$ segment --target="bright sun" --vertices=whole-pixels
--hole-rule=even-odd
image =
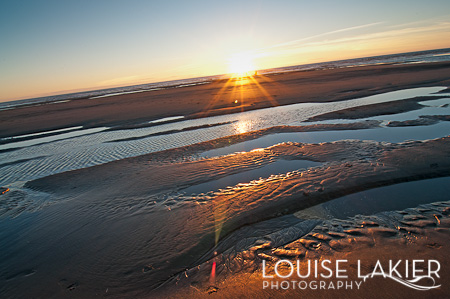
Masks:
[[[232,56],[229,60],[229,73],[233,74],[237,76],[245,76],[249,75],[256,70],[253,64],[253,57],[248,53],[240,53]]]

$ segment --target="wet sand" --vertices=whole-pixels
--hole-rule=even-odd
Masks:
[[[442,263],[441,288],[419,295],[437,298],[448,294],[450,262],[448,258],[450,202],[436,203],[396,212],[392,211],[340,220],[299,219],[299,211],[352,193],[394,184],[450,176],[450,136],[432,140],[395,143],[355,140],[346,140],[316,144],[287,142],[251,151],[210,158],[198,158],[202,152],[277,133],[367,129],[380,127],[380,120],[335,124],[314,124],[303,126],[279,126],[227,137],[61,173],[26,182],[22,190],[15,189],[2,195],[2,203],[14,205],[19,192],[39,192],[51,198],[29,213],[23,212],[28,207],[20,207],[11,222],[0,222],[1,227],[12,227],[18,232],[10,235],[0,249],[17,258],[4,261],[5,271],[0,274],[9,283],[1,288],[5,295],[16,296],[66,297],[87,298],[97,296],[153,298],[158,297],[188,298],[207,297],[291,297],[295,296],[376,298],[417,296],[417,292],[381,278],[369,280],[361,292],[331,291],[272,291],[262,289],[261,262],[266,260],[269,270],[278,259],[361,259],[372,267],[374,255],[384,262],[406,256],[416,259],[437,259]],[[234,98],[242,92],[234,85],[224,88],[226,80],[198,86],[14,109],[0,112],[1,134],[13,135],[77,125],[140,126],[139,122],[177,115],[197,117],[292,103],[343,100],[404,88],[426,86],[449,86],[450,62],[414,65],[389,65],[307,72],[298,72],[257,78],[263,90],[255,83],[241,86],[246,102],[234,106]],[[313,160],[313,167],[265,177],[217,190],[211,189],[199,194],[183,193],[189,187],[212,183],[236,174],[262,169],[278,161]],[[418,98],[348,109],[327,117],[332,119],[344,116],[353,119],[421,108]],[[392,126],[431,124],[438,121],[448,121],[448,115],[427,116],[434,122],[400,122]],[[211,269],[215,262],[216,276],[211,280]]]
[[[169,287],[157,293],[159,297],[174,298],[296,298],[300,297],[319,298],[447,298],[450,287],[447,283],[450,277],[450,262],[447,255],[447,250],[450,245],[450,213],[449,202],[423,205],[412,209],[380,213],[370,216],[358,216],[345,220],[333,220],[321,221],[309,232],[302,234],[307,225],[306,221],[290,230],[284,228],[284,234],[290,237],[289,241],[280,242],[275,234],[263,236],[260,243],[237,252],[229,250],[204,263],[177,276],[168,283]],[[370,273],[377,261],[386,267],[390,260],[396,262],[400,260],[404,263],[405,259],[438,260],[441,267],[440,278],[436,285],[441,284],[439,288],[424,291],[420,291],[407,287],[392,279],[378,276],[364,280],[357,279],[358,271],[357,260],[363,266],[359,268],[362,274]],[[317,278],[312,274],[307,278],[301,279],[294,275],[285,279],[268,279],[262,277],[262,261],[265,261],[264,274],[275,276],[274,265],[281,260],[288,260],[295,264],[298,259],[304,265],[309,261],[320,260],[346,260],[350,264],[343,268],[350,279],[340,279],[347,283],[352,281],[352,289],[337,289],[339,279],[335,277],[329,279]],[[309,288],[302,289],[290,287],[286,289],[265,287],[263,282],[284,281],[305,281],[309,286],[311,282],[318,289]],[[217,279],[211,280],[212,263],[216,263]],[[319,281],[323,281],[327,288],[332,281],[334,288],[319,289]],[[285,263],[280,272],[286,275],[290,271]],[[434,285],[428,281],[418,284],[429,286]],[[361,283],[359,290],[354,282]],[[422,265],[419,269],[428,269]]]
[[[436,123],[440,121],[450,121],[450,115],[423,115],[425,116],[421,116],[417,119],[404,121],[391,121],[386,125],[392,127],[410,126],[414,126],[431,125]]]
[[[286,104],[312,102],[329,102],[357,98],[405,88],[432,86],[449,86],[450,62],[431,63],[400,65],[385,65],[311,71],[303,71],[256,77],[242,81],[230,80],[218,80],[209,84],[121,95],[94,99],[82,99],[48,105],[21,107],[16,109],[0,111],[0,137],[7,137],[77,126],[85,127],[131,125],[172,116],[199,117],[237,112]]]
[[[368,189],[397,183],[450,175],[450,136],[430,141],[396,144],[366,141],[343,141],[319,144],[286,143],[246,153],[240,153],[217,158],[175,162],[170,158],[178,149],[126,159],[97,166],[59,174],[28,182],[25,186],[35,190],[49,192],[58,197],[66,196],[89,204],[133,200],[143,202],[151,208],[146,214],[151,219],[165,226],[157,231],[146,231],[151,235],[156,234],[144,248],[151,252],[149,265],[142,268],[143,277],[135,273],[138,282],[145,279],[150,289],[133,290],[137,296],[173,290],[172,281],[183,276],[195,277],[171,297],[186,295],[197,298],[197,292],[206,294],[217,285],[209,282],[209,272],[215,252],[236,258],[242,255],[247,256],[254,246],[261,248],[258,240],[265,239],[263,235],[249,240],[241,230],[250,227],[250,232],[255,233],[251,226],[260,224],[262,231],[268,230],[273,231],[279,223],[279,218],[305,208],[348,194]],[[327,242],[328,246],[343,255],[364,258],[375,252],[385,252],[404,245],[403,228],[396,229],[393,244],[389,242],[395,222],[386,218],[375,226],[389,225],[389,229],[372,229],[362,232],[351,231],[359,228],[350,221],[346,221],[345,234]],[[303,159],[325,163],[324,165],[258,180],[221,190],[212,190],[206,194],[175,195],[185,187],[208,182],[236,173],[269,164],[278,159]],[[213,291],[223,297],[245,296],[256,294],[275,295],[279,292],[267,293],[258,291],[259,273],[256,269],[242,273],[239,265],[236,275],[223,275],[218,271],[218,281],[227,280],[216,286],[226,291]],[[262,259],[273,260],[267,253],[292,242],[292,228],[301,240],[315,227],[322,234],[330,234],[329,229],[319,229],[320,221],[297,222],[287,227],[288,231],[277,230],[277,243],[264,248],[250,263],[254,265]],[[445,250],[447,243],[440,241],[448,231],[445,226],[421,222],[422,227],[437,227],[438,234],[435,238],[429,232],[422,232],[420,237],[425,236],[424,242],[411,243],[411,254],[424,252],[439,259],[445,265],[449,264],[446,256],[428,251],[427,242],[435,243]],[[440,222],[447,225],[448,220],[448,210],[444,204],[438,216]],[[365,244],[373,242],[377,246],[368,249],[366,255],[359,255],[365,247],[358,247],[359,241]],[[240,283],[245,279],[255,283],[249,290]],[[157,196],[170,189],[176,194],[162,197]],[[376,290],[383,281],[365,290]],[[196,271],[203,268],[207,269],[195,276]],[[228,285],[235,290],[229,296]],[[223,261],[218,261],[219,266],[228,265]],[[367,238],[374,235],[381,240]],[[313,241],[299,241],[307,245]],[[386,259],[394,255],[382,255]]]

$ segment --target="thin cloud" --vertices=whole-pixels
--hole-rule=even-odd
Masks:
[[[393,29],[396,28],[415,27],[427,25],[434,24],[442,22],[445,22],[450,19],[450,14],[446,14],[448,15],[442,15],[437,17],[433,17],[433,18],[419,20],[407,23],[397,24],[388,27]]]
[[[370,40],[383,38],[404,36],[407,35],[417,33],[434,32],[439,31],[446,30],[450,31],[450,22],[441,22],[441,23],[423,27],[411,27],[402,29],[392,30],[374,33],[355,36],[351,37],[325,41],[308,43],[306,46],[312,45],[316,46],[319,45],[323,45],[340,43],[354,41]]]
[[[372,23],[361,25],[345,28],[332,31],[304,38],[291,41],[274,45],[268,48],[274,48],[294,45],[313,39],[320,37],[331,35],[338,33],[346,32],[365,28],[371,27],[382,24],[385,22],[374,22],[376,23]]]
[[[297,40],[282,44],[275,45],[266,49],[274,49],[267,52],[269,52],[267,56],[288,54],[292,54],[296,52],[301,52],[305,51],[309,48],[313,48],[317,49],[317,47],[350,43],[351,42],[360,42],[371,41],[381,39],[401,37],[410,36],[415,34],[419,34],[437,32],[450,32],[450,22],[437,22],[439,23],[429,24],[425,26],[412,26],[400,29],[393,29],[372,33],[355,35],[341,38],[329,39],[318,41],[307,41],[314,38],[331,35],[337,33],[354,30],[357,28],[361,28],[373,26],[381,23],[375,23],[333,31],[307,38]],[[411,24],[403,24],[407,26]]]

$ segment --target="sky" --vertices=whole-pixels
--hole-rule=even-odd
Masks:
[[[336,60],[450,47],[450,0],[370,1],[302,1],[242,1],[229,0],[225,1],[136,1],[132,0],[22,1],[1,1],[0,8],[0,102],[28,98],[72,92],[229,73],[230,57],[240,53],[246,53],[252,57],[254,68],[261,69]]]

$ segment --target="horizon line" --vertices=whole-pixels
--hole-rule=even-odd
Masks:
[[[191,80],[211,77],[218,76],[224,76],[231,75],[228,73],[224,73],[222,74],[217,74],[207,75],[195,77],[179,78],[170,80],[154,81],[150,81],[145,83],[141,83],[129,85],[111,85],[107,87],[98,89],[91,89],[94,87],[90,87],[74,90],[65,90],[53,92],[44,95],[39,95],[32,97],[19,98],[11,100],[0,100],[0,104],[16,102],[20,101],[33,100],[49,97],[53,97],[69,95],[74,95],[79,93],[96,92],[100,92],[106,90],[118,88],[135,87],[143,85],[152,84],[165,83],[178,81],[185,80]],[[450,47],[446,48],[442,48],[422,50],[416,51],[400,52],[385,54],[370,56],[355,57],[346,59],[332,60],[321,61],[310,63],[299,64],[279,66],[270,68],[260,69],[255,69],[255,71],[262,71],[276,69],[280,69],[299,66],[304,66],[323,63],[332,62],[337,62],[367,58],[384,57],[382,56],[396,55],[407,54],[419,52],[423,52],[445,50],[450,50]]]

